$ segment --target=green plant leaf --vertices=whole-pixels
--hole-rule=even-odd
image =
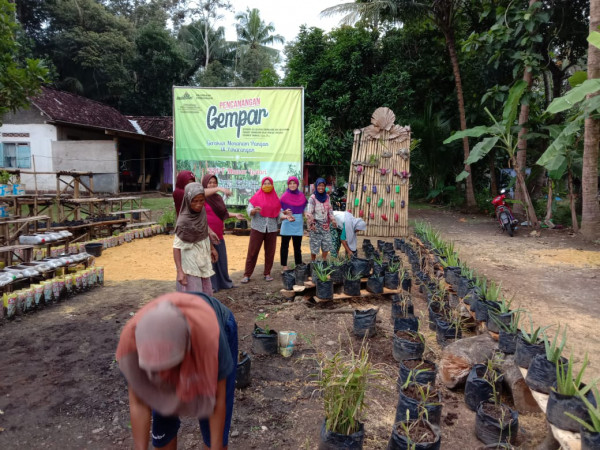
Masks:
[[[555,170],[562,165],[568,148],[573,144],[574,137],[580,130],[582,125],[583,117],[579,116],[565,127],[563,129],[538,160],[536,164],[544,167],[548,170]],[[550,129],[551,135],[556,132],[556,128]]]
[[[561,97],[554,99],[549,106],[546,111],[555,114],[569,109],[582,100],[589,94],[597,92],[600,88],[600,79],[590,79],[592,80],[587,80],[574,88],[565,95]]]
[[[461,139],[464,137],[479,137],[484,134],[489,133],[491,127],[483,126],[478,126],[465,130],[456,132],[451,136],[446,139],[442,144],[447,144],[456,140]]]
[[[516,118],[517,114],[518,107],[520,100],[524,93],[527,88],[527,84],[524,80],[520,80],[510,89],[508,97],[504,107],[502,116],[505,128],[508,134]]]
[[[584,71],[578,71],[568,78],[568,81],[571,87],[573,88],[581,84],[585,81],[587,80],[587,73]]]
[[[455,181],[458,182],[462,181],[467,178],[470,174],[470,173],[466,171],[463,171],[457,176]]]
[[[478,161],[487,155],[496,144],[499,140],[499,136],[495,136],[484,139],[475,145],[471,151],[469,156],[465,162],[465,164],[472,164]]]
[[[587,40],[589,43],[600,49],[600,33],[596,31],[592,31],[588,37]]]

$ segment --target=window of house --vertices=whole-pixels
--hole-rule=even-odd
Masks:
[[[27,169],[31,168],[31,156],[29,143],[9,143],[5,142],[0,144],[0,163],[3,168],[22,168]]]

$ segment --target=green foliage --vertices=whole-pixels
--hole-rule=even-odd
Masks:
[[[569,412],[565,412],[565,414],[576,421],[591,433],[600,433],[600,394],[597,387],[591,384],[580,391],[579,396],[586,406],[590,419],[590,423],[586,422],[579,417],[575,416]],[[596,406],[595,406],[589,401],[585,395],[591,388],[593,390]]]
[[[257,322],[261,323],[260,327],[261,327],[265,334],[269,335],[271,331],[269,321],[268,323],[268,318],[269,314],[264,312],[258,314],[255,320]]]
[[[503,330],[507,333],[516,335],[519,331],[519,325],[521,318],[521,314],[523,310],[518,309],[512,311],[510,323],[506,324],[501,321],[493,314],[490,316],[499,328]]]
[[[163,212],[159,219],[159,223],[164,226],[168,224],[174,225],[176,221],[176,218],[175,209],[172,207]]]
[[[345,276],[346,279],[352,281],[356,281],[361,279],[361,275],[359,274],[354,274],[350,268],[346,273]]]
[[[14,20],[15,8],[13,4],[7,0],[0,0],[0,126],[2,122],[2,116],[9,112],[14,112],[20,108],[26,108],[29,104],[28,97],[33,96],[38,93],[42,83],[48,80],[48,71],[41,61],[29,58],[22,58],[21,46],[17,43],[16,37],[19,27]]]
[[[314,261],[313,264],[314,272],[318,279],[320,281],[324,282],[329,280],[329,276],[333,269],[333,268],[329,266],[326,262],[322,261]]]
[[[530,316],[529,318],[530,326],[528,331],[522,327],[520,331],[521,331],[521,335],[524,341],[532,345],[538,344],[540,341],[540,337],[539,339],[540,334],[544,332],[549,326],[544,327],[540,327],[534,328],[533,322]]]
[[[369,361],[368,345],[364,340],[357,354],[354,352],[352,344],[348,346],[349,352],[341,350],[329,358],[323,357],[320,362],[320,377],[318,384],[323,396],[325,410],[326,430],[342,434],[351,434],[358,431],[359,423],[363,418],[365,407],[366,391],[370,383],[382,377],[383,373]]]
[[[581,368],[574,378],[573,373],[574,362],[572,353],[567,364],[564,364],[557,360],[556,363],[556,388],[552,387],[553,390],[562,395],[569,396],[577,396],[581,389],[582,379],[585,370],[589,362],[587,353],[586,352]]]
[[[552,341],[551,342],[545,331],[543,334],[543,338],[545,346],[546,357],[550,362],[558,363],[567,340],[566,334],[567,330],[566,325],[562,334],[560,344],[558,341],[560,334],[560,324]]]
[[[10,181],[11,175],[10,173],[5,170],[1,170],[3,171],[0,171],[0,184],[6,184]]]

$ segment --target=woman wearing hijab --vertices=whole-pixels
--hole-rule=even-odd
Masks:
[[[314,262],[321,249],[324,261],[331,250],[332,243],[331,241],[330,224],[337,228],[337,226],[330,202],[329,196],[326,192],[326,182],[324,178],[319,178],[314,182],[315,190],[308,200],[307,215],[309,229],[311,258]]]
[[[274,280],[270,274],[273,264],[276,247],[278,227],[277,222],[281,212],[281,203],[274,189],[272,177],[264,177],[261,182],[261,187],[251,198],[247,207],[248,216],[251,217],[251,231],[244,274],[241,283],[248,283],[256,265],[261,246],[264,241],[265,254],[264,275],[264,279],[269,282]],[[288,216],[288,220],[294,220],[292,216]]]
[[[296,266],[302,264],[302,258],[301,245],[303,233],[303,213],[306,207],[307,201],[303,193],[298,189],[299,185],[298,177],[290,176],[287,182],[288,188],[281,197],[282,212],[286,215],[292,215],[294,221],[287,220],[282,223],[280,233],[281,237],[280,256],[280,260],[283,271],[288,269],[287,264],[290,238],[292,240],[294,251],[294,259]]]
[[[173,252],[177,273],[176,289],[181,292],[203,292],[212,296],[212,289],[210,277],[214,274],[211,263],[217,262],[218,254],[210,240],[205,204],[204,189],[200,183],[193,182],[185,186],[182,204],[179,216],[176,223],[173,247]]]
[[[334,215],[336,219],[337,227],[332,230],[332,255],[337,256],[342,245],[343,246],[347,256],[357,256],[357,240],[356,231],[362,231],[366,230],[366,224],[362,218],[355,218],[352,214],[347,211],[334,211]]]
[[[178,217],[182,205],[184,194],[184,190],[186,185],[196,181],[194,174],[190,171],[184,170],[177,175],[176,184],[175,188],[173,192],[173,196],[175,207],[176,216]]]
[[[177,435],[180,424],[179,416],[195,417],[199,419],[201,431],[205,445],[213,450],[226,449],[233,410],[238,344],[236,321],[231,311],[217,300],[203,294],[172,293],[161,296],[146,305],[123,327],[116,354],[117,363],[128,383],[131,426],[135,449],[147,449],[151,429],[153,446],[168,449],[177,449]]]
[[[214,231],[218,239],[218,243],[214,245],[218,254],[218,260],[212,264],[214,274],[211,278],[213,292],[217,292],[222,289],[229,289],[234,287],[233,282],[230,278],[228,272],[228,263],[226,246],[224,238],[224,220],[234,217],[240,220],[244,219],[244,214],[229,213],[222,197],[216,193],[221,192],[226,196],[231,195],[231,191],[218,186],[218,180],[216,175],[208,174],[203,176],[201,182],[205,192],[206,200],[205,206],[209,228]]]

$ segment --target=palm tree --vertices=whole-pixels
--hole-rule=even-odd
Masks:
[[[585,118],[584,148],[582,178],[582,212],[581,231],[583,235],[592,240],[600,239],[600,207],[598,201],[598,149],[600,138],[600,120],[591,117]],[[588,79],[600,78],[600,50],[590,43],[588,47]],[[596,31],[600,23],[600,0],[590,0],[590,22],[589,27],[590,33]]]
[[[399,22],[404,22],[424,17],[428,18],[444,36],[451,62],[455,83],[461,131],[466,129],[466,118],[462,83],[456,48],[454,27],[461,8],[465,0],[358,0],[354,3],[346,3],[325,9],[322,14],[326,16],[343,13],[348,14],[344,18],[345,23],[359,17],[376,27],[380,20],[385,20]],[[472,178],[469,175],[466,179],[466,200],[468,209],[476,207]],[[465,162],[468,158],[470,152],[468,139],[466,136],[463,140],[463,150]],[[471,170],[470,165],[465,165],[464,170],[470,174]]]
[[[178,38],[181,47],[190,63],[190,66],[184,75],[184,80],[189,80],[198,70],[201,66],[205,71],[209,63],[215,60],[219,60],[224,66],[230,65],[227,61],[233,61],[233,57],[231,54],[234,50],[232,43],[228,43],[225,39],[225,31],[224,27],[220,27],[215,30],[208,23],[205,18],[184,26],[179,30]]]
[[[255,8],[251,10],[248,8],[246,12],[237,13],[234,18],[239,22],[236,26],[238,41],[243,50],[261,50],[273,56],[278,54],[278,51],[268,46],[278,43],[283,44],[285,40],[280,34],[273,34],[275,30],[273,23],[265,24],[260,17],[260,11]]]

